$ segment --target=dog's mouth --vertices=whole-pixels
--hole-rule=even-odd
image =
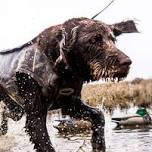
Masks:
[[[105,67],[101,67],[103,66],[101,65],[97,63],[93,65],[92,64],[90,68],[91,70],[92,81],[96,81],[101,79],[105,81],[111,81],[113,82],[120,81],[124,80],[127,76],[129,72],[130,66],[117,66],[107,67],[109,66]]]

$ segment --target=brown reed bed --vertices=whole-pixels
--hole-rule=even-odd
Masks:
[[[82,91],[82,98],[85,99],[86,102],[91,105],[94,106],[102,105],[103,107],[104,108],[110,110],[110,111],[117,107],[120,107],[121,109],[130,107],[130,105],[139,106],[141,105],[144,106],[148,107],[152,105],[152,79],[148,79],[146,80],[137,78],[132,81],[129,82],[125,81],[117,83],[107,82],[109,83],[101,84],[92,84],[84,85]]]

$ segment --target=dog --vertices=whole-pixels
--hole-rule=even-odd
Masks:
[[[6,103],[6,107],[10,110],[10,113],[16,113],[16,115],[8,115],[14,119],[19,113],[20,115],[17,120],[21,118],[22,114],[26,112],[26,125],[25,123],[26,132],[29,134],[30,138],[34,145],[34,149],[38,152],[56,152],[49,138],[46,126],[46,117],[48,111],[60,108],[62,109],[62,113],[75,118],[81,118],[91,122],[92,136],[91,142],[93,151],[96,152],[105,152],[106,146],[105,148],[104,128],[105,122],[103,113],[99,110],[93,107],[91,107],[81,100],[81,91],[83,83],[102,79],[115,81],[116,80],[120,81],[126,77],[129,71],[130,66],[132,62],[129,57],[117,48],[115,44],[116,40],[116,37],[124,33],[129,33],[138,32],[135,25],[134,21],[130,20],[110,25],[106,24],[100,21],[82,17],[78,18],[73,18],[59,25],[53,26],[45,30],[32,40],[25,44],[17,48],[3,51],[0,52],[0,61],[1,59],[0,68],[0,100]],[[15,111],[13,107],[17,107]]]

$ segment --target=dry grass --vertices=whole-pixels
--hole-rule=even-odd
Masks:
[[[134,105],[138,106],[141,105],[148,106],[152,105],[152,79],[145,80],[143,79],[139,79],[135,78],[132,82],[126,82],[112,83],[100,84],[96,84],[84,85],[83,87],[82,94],[82,98],[86,100],[89,104],[95,106],[99,105],[103,105],[104,108],[111,110],[118,106],[121,108],[129,108],[131,104]]]

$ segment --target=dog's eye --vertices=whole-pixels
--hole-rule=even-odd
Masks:
[[[99,35],[94,36],[90,39],[90,43],[95,44],[101,44],[103,40],[103,39],[102,35],[98,34]]]

